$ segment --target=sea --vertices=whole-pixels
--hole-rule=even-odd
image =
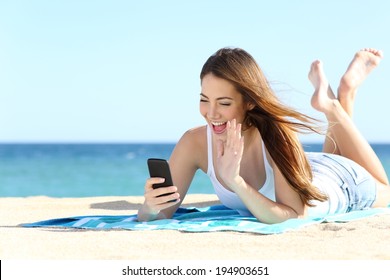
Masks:
[[[121,144],[37,144],[0,144],[0,197],[23,197],[34,196],[67,197],[112,196],[136,196],[143,195],[145,181],[149,176],[147,166],[147,158],[162,158],[168,160],[175,144],[166,143],[158,144],[153,143]],[[207,194],[214,193],[212,186],[207,176],[202,171],[198,171],[195,175],[188,193],[202,193]],[[385,167],[386,172],[390,177],[390,144],[372,144],[374,150]],[[304,143],[305,151],[321,151],[321,144],[311,143]]]

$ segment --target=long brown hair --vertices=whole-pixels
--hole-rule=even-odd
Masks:
[[[230,82],[235,86],[236,90],[242,94],[244,101],[252,105],[253,109],[249,110],[244,121],[243,127],[255,126],[259,131],[263,139],[265,145],[270,155],[286,179],[292,187],[300,196],[303,202],[307,205],[312,206],[311,200],[317,200],[324,201],[328,198],[312,185],[312,171],[301,144],[296,133],[319,132],[315,126],[316,120],[289,107],[281,103],[271,88],[262,71],[252,56],[244,50],[237,48],[222,48],[210,57],[203,66],[200,76],[201,81],[205,75],[211,73],[218,77],[226,80]]]

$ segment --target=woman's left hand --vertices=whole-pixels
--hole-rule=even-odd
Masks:
[[[237,124],[235,119],[231,120],[233,121],[228,121],[227,126],[227,138],[225,143],[221,140],[218,141],[217,146],[217,155],[216,170],[219,177],[229,187],[233,189],[237,185],[241,183],[243,179],[240,175],[240,165],[243,153],[244,147],[244,138],[241,134],[241,124]]]

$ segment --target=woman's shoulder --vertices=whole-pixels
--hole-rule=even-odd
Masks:
[[[201,154],[202,150],[207,150],[207,130],[206,126],[199,126],[201,127],[196,127],[188,130],[184,133],[176,145],[175,150],[180,151],[180,153],[185,154],[192,154],[193,156]],[[196,153],[193,152],[196,151]]]
[[[181,142],[184,144],[197,146],[195,145],[202,145],[206,144],[207,136],[207,128],[204,124],[204,126],[200,126],[192,128],[186,131],[181,138],[179,142],[180,143]]]
[[[185,159],[186,162],[192,162],[196,168],[200,168],[206,171],[205,166],[207,163],[207,126],[200,126],[187,130],[176,145],[173,154],[173,158],[178,159],[178,158]]]

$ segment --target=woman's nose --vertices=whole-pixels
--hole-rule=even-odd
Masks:
[[[217,109],[215,105],[210,104],[208,111],[208,114],[207,114],[210,119],[217,119],[218,115],[218,113]]]

